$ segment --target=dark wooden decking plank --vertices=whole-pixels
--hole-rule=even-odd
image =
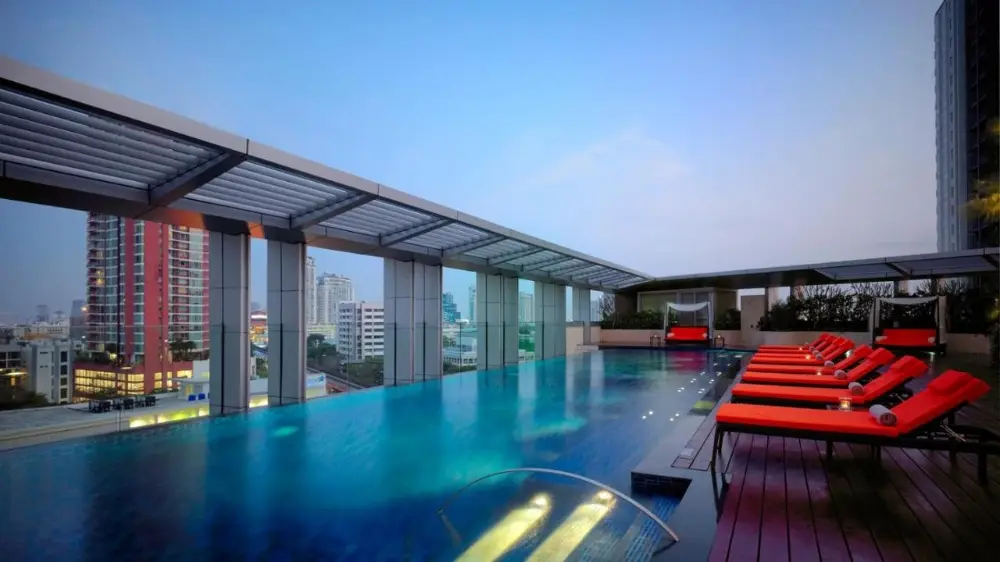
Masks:
[[[884,455],[890,456],[902,470],[902,477],[908,478],[939,514],[942,522],[949,527],[957,538],[964,546],[975,560],[985,560],[989,558],[983,537],[975,531],[969,518],[963,513],[956,506],[941,489],[934,485],[901,449],[885,449]]]
[[[788,524],[786,501],[787,492],[784,457],[784,439],[780,437],[768,437],[766,441],[764,486],[759,547],[760,552],[766,553],[767,559],[777,562],[789,560],[789,547]]]
[[[784,444],[785,487],[786,491],[785,499],[788,528],[789,556],[793,562],[821,561],[816,538],[816,530],[813,520],[809,491],[803,467],[800,441],[797,439],[785,438]]]
[[[808,440],[800,440],[803,470],[808,489],[815,528],[817,545],[822,561],[850,561],[851,558],[847,543],[840,525],[835,505],[833,501],[826,474],[820,455],[818,442]]]
[[[826,475],[830,491],[838,516],[839,521],[852,559],[857,562],[864,561],[882,561],[881,556],[858,501],[854,496],[846,477],[835,469],[836,459],[826,461]],[[820,445],[824,450],[826,445]]]
[[[761,527],[761,517],[763,505],[766,445],[766,437],[760,436],[753,436],[750,446],[750,450],[739,508],[731,542],[728,559],[736,562],[740,562],[758,559]]]
[[[898,529],[887,505],[880,500],[877,491],[880,481],[884,481],[884,474],[879,474],[874,468],[870,448],[863,446],[854,448],[846,444],[837,444],[835,448],[836,470],[842,473],[850,487],[857,506],[859,522],[867,526],[883,560],[890,561],[907,561],[913,558],[903,536]]]
[[[911,461],[935,487],[939,489],[972,523],[980,532],[989,534],[993,533],[1000,534],[1000,524],[991,512],[982,506],[964,489],[958,485],[929,461],[920,451],[909,449],[900,449],[901,453],[909,457]]]
[[[992,487],[984,487],[978,481],[975,471],[965,463],[952,463],[948,458],[947,454],[933,451],[917,450],[918,453],[925,457],[930,465],[935,467],[939,472],[946,475],[961,488],[975,501],[982,507],[987,510],[996,521],[1000,521],[1000,497]]]
[[[936,562],[944,559],[937,547],[929,538],[922,525],[899,492],[889,480],[887,475],[872,471],[872,488],[884,510],[884,516],[892,521],[902,540],[914,560],[920,562]],[[859,453],[865,446],[851,446],[857,460]]]
[[[926,536],[936,545],[938,550],[946,560],[970,560],[970,554],[949,526],[945,524],[940,515],[919,489],[914,486],[904,473],[904,469],[897,464],[893,455],[887,449],[883,451],[882,466],[889,479],[921,525]]]
[[[718,522],[715,535],[709,557],[709,562],[725,562],[728,558],[732,538],[739,510],[745,480],[746,462],[738,462],[734,468],[723,504],[723,510]],[[749,455],[749,447],[735,449],[733,454]]]

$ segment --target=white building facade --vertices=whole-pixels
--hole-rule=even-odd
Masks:
[[[373,357],[379,357],[384,355],[384,304],[361,301],[340,302],[338,307],[336,335],[337,339],[337,351],[347,362],[358,362]]]

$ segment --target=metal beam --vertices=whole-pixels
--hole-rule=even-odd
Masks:
[[[600,266],[588,263],[584,263],[562,268],[560,269],[550,270],[546,273],[553,276],[561,276],[579,272]]]
[[[912,272],[894,263],[887,261],[886,263],[887,267],[888,267],[901,275],[905,278],[909,278],[911,276]]]
[[[319,224],[346,212],[376,200],[376,196],[370,194],[362,193],[339,199],[305,212],[290,219],[290,226],[294,229],[306,229]]]
[[[616,271],[609,271],[589,278],[588,279],[589,282],[596,282],[605,283],[615,279],[622,276],[624,272]]]
[[[593,271],[589,273],[582,275],[575,275],[571,277],[571,280],[585,282],[586,280],[605,273],[605,272],[600,269],[596,270],[598,271]],[[596,267],[601,267],[600,265]]]
[[[512,252],[489,259],[488,262],[491,265],[495,265],[504,263],[528,256],[546,251],[544,248],[533,247],[531,248],[525,249]]]
[[[441,228],[453,223],[454,221],[450,219],[436,219],[392,233],[379,236],[380,240],[379,245],[385,247],[392,246],[427,233]]]
[[[152,207],[167,206],[184,197],[200,187],[227,172],[246,160],[246,153],[226,152],[208,160],[167,181],[149,189],[149,202]]]
[[[489,236],[485,238],[464,244],[459,245],[444,249],[443,254],[446,257],[453,257],[501,242],[507,239],[504,235],[496,235],[494,236]]]
[[[1000,262],[998,262],[997,257],[987,253],[983,253],[982,257],[985,261],[993,267],[1000,267]]]
[[[575,260],[576,258],[561,256],[560,257],[524,265],[521,268],[522,271],[532,271],[539,270],[548,266],[555,265],[569,261]],[[551,275],[551,272],[545,271],[544,273]]]

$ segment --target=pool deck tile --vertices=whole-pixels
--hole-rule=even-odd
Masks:
[[[870,464],[868,447],[836,444],[832,461],[825,459],[824,443],[809,440],[741,435],[727,436],[725,476],[717,497],[717,524],[709,561],[787,560],[796,562],[814,560],[992,560],[1000,547],[1000,458],[990,457],[987,487],[977,481],[975,458],[961,454],[955,464],[950,462],[947,453],[891,448],[884,450],[881,468]],[[1000,381],[994,368],[957,364],[949,357],[937,361],[937,373],[948,367],[967,370],[981,376],[993,387],[990,394],[959,412],[961,423],[978,425],[1000,432]],[[714,411],[683,448],[697,451],[696,456],[678,455],[671,466],[680,473],[707,473],[715,427]],[[933,377],[927,376],[910,384],[915,391],[923,387]]]

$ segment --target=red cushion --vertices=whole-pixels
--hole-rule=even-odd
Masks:
[[[880,345],[917,348],[930,348],[935,346],[936,342],[937,333],[936,329],[930,328],[925,329],[907,328],[887,328],[883,330],[881,335],[876,337],[876,343]]]
[[[667,335],[667,339],[674,341],[692,341],[701,342],[708,339],[708,327],[703,326],[689,327],[674,326],[669,328]]]

